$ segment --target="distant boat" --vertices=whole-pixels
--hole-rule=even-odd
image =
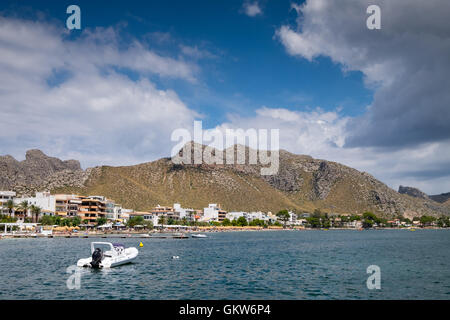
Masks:
[[[191,234],[192,238],[207,238],[207,236],[203,234],[192,234],[192,236]]]

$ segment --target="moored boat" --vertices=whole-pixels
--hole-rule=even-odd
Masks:
[[[191,237],[194,238],[207,238],[207,236],[203,234],[192,234]]]
[[[91,242],[91,258],[83,258],[78,260],[77,266],[81,267],[102,268],[110,268],[129,263],[136,258],[138,254],[138,250],[133,247],[126,248],[121,244],[114,244],[107,242]],[[106,250],[102,250],[102,246],[107,248]]]

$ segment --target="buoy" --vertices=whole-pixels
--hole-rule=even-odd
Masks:
[[[179,256],[173,256],[172,259],[179,259]]]
[[[143,247],[143,244],[144,243],[140,242],[139,247]]]

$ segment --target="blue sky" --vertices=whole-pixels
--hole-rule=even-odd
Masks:
[[[82,13],[82,29],[100,27],[119,26],[125,38],[131,37],[147,42],[149,47],[159,53],[174,57],[179,55],[181,45],[193,47],[210,54],[208,58],[202,59],[198,82],[194,84],[171,79],[161,79],[156,76],[150,79],[161,88],[172,88],[193,109],[204,115],[203,121],[206,127],[213,127],[224,121],[228,112],[248,116],[261,106],[282,107],[291,110],[309,110],[318,107],[328,110],[334,110],[341,106],[343,115],[357,115],[363,113],[372,98],[372,92],[364,86],[361,72],[356,71],[344,73],[339,66],[326,57],[321,57],[314,62],[310,62],[287,55],[283,45],[274,39],[276,30],[283,24],[288,23],[295,24],[296,13],[291,8],[291,1],[268,1],[260,5],[263,11],[261,15],[250,17],[243,13],[243,1],[77,1]],[[64,11],[72,1],[21,1],[19,6],[16,2],[9,4],[5,0],[0,4],[1,10],[13,11],[16,16],[35,18],[37,10],[42,12],[47,20],[55,19],[63,27],[68,16]],[[132,78],[134,73],[125,70],[121,70]],[[72,30],[74,38],[81,32]],[[160,38],[154,33],[161,33]]]
[[[169,137],[178,128],[192,129],[194,120],[202,120],[204,128],[220,130],[227,128],[280,129],[280,147],[291,152],[339,162],[372,174],[395,189],[401,184],[416,186],[429,193],[449,192],[450,188],[450,94],[447,83],[450,66],[450,1],[440,0],[430,3],[419,0],[313,0],[301,1],[265,0],[212,1],[1,1],[0,6],[0,108],[6,121],[0,128],[0,155],[9,154],[20,160],[28,149],[37,148],[52,156],[79,159],[84,168],[97,165],[127,165],[150,161],[169,155],[174,144]],[[366,7],[378,3],[382,12],[382,29],[369,31],[366,26]],[[67,6],[77,4],[81,9],[81,30],[68,31],[65,26]]]

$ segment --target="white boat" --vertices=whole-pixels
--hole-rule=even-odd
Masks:
[[[207,236],[203,234],[192,234],[191,236],[194,238],[207,238]]]
[[[107,242],[91,242],[91,257],[79,259],[77,263],[78,267],[105,268],[110,268],[129,263],[138,256],[138,252],[137,248],[132,247],[126,248],[121,244],[114,244]],[[106,245],[106,249],[102,250],[101,247],[105,247]]]

